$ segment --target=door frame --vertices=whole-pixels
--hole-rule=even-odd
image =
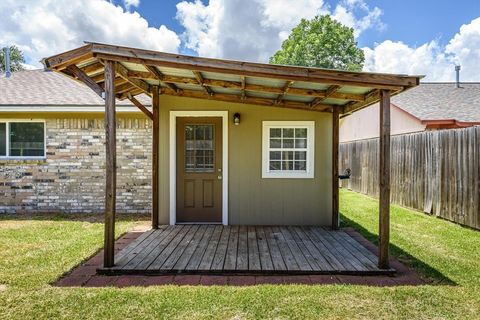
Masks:
[[[169,177],[170,181],[169,185],[170,199],[170,225],[176,225],[176,150],[176,125],[178,117],[222,117],[222,190],[222,225],[228,225],[228,143],[228,111],[170,111],[169,144]]]

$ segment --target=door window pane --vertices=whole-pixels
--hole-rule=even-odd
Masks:
[[[0,123],[0,156],[6,156],[6,123]]]
[[[214,124],[189,124],[185,126],[185,172],[214,172]]]
[[[9,155],[16,157],[30,157],[35,156],[39,157],[44,156],[45,152],[44,151],[44,123],[13,123],[13,122],[9,124],[10,126],[10,149]]]

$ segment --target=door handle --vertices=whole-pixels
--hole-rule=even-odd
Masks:
[[[217,178],[218,180],[222,180],[222,176],[220,175],[218,175]]]

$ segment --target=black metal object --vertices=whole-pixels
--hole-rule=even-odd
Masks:
[[[351,175],[351,169],[349,168],[347,168],[344,172],[343,174],[339,175],[339,179],[342,180],[349,179]]]

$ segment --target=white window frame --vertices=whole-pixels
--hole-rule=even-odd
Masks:
[[[0,159],[11,159],[13,160],[17,159],[22,160],[34,159],[38,160],[39,159],[46,159],[46,150],[47,146],[46,143],[47,137],[46,132],[46,121],[42,119],[0,119],[0,123],[6,123],[6,156],[0,155]],[[42,156],[10,156],[10,123],[43,123],[44,127],[44,144],[43,148],[44,152]]]
[[[314,149],[315,143],[314,139],[315,135],[315,121],[263,121],[262,128],[262,178],[299,178],[303,179],[314,178]],[[286,170],[282,170],[278,171],[269,169],[270,155],[270,128],[307,128],[307,142],[306,171]]]

